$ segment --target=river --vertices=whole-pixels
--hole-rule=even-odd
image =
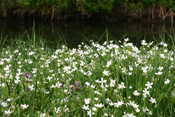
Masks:
[[[107,21],[109,22],[103,21],[53,21],[55,22],[36,20],[35,22],[35,31],[37,35],[42,35],[43,39],[54,43],[59,42],[66,42],[68,46],[68,47],[72,48],[77,47],[78,44],[82,44],[80,43],[85,40],[85,38],[88,40],[100,41],[101,43],[105,41],[106,40],[106,36],[105,32],[108,32],[109,39],[118,40],[116,41],[120,40],[122,41],[124,37],[129,37],[130,41],[134,43],[135,45],[139,45],[141,41],[145,38],[148,42],[153,40],[153,36],[157,36],[162,34],[164,30],[165,31],[171,34],[173,32],[174,26],[174,25],[169,24],[157,21],[146,21],[148,22],[140,21]],[[33,25],[33,20],[22,20],[4,19],[0,19],[0,24],[1,40],[5,37],[12,38],[10,39],[17,37],[22,34],[26,31],[30,34],[31,34]]]

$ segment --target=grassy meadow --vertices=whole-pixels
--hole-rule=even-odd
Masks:
[[[102,44],[91,41],[87,44],[83,43],[76,48],[71,49],[64,45],[61,45],[56,48],[49,48],[43,41],[35,42],[35,40],[24,42],[26,41],[17,40],[12,42],[7,46],[2,46],[0,49],[0,117],[68,117],[66,116],[74,117],[137,117],[164,117],[175,116],[175,45],[170,45],[164,42],[147,42],[144,40],[141,41],[141,46],[137,47],[126,38],[120,42],[110,41],[106,41]]]

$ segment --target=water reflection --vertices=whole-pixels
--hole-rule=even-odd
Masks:
[[[106,29],[108,29],[109,35],[111,39],[120,40],[121,40],[124,35],[130,38],[130,41],[136,44],[141,42],[140,41],[145,38],[144,37],[146,34],[146,39],[149,41],[153,40],[153,33],[156,37],[156,35],[160,35],[164,30],[169,33],[173,33],[173,25],[160,22],[156,21],[157,22],[127,22],[111,21],[107,22],[103,21],[57,21],[53,22],[47,21],[40,21],[36,20],[35,22],[36,28],[35,28],[37,36],[38,35],[43,35],[44,38],[48,40],[55,43],[63,40],[67,43],[70,48],[75,47],[79,44],[85,39],[97,41],[101,38],[101,42],[105,41],[106,39],[106,35],[102,36]],[[3,36],[14,37],[24,33],[26,31],[30,32],[31,33],[33,25],[33,20],[23,21],[24,20],[19,20],[1,19],[0,22],[0,30],[2,35],[3,33]]]

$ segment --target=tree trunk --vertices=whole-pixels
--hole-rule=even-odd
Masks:
[[[159,12],[158,15],[160,19],[161,17],[161,11],[162,7],[160,5],[159,7]]]
[[[55,9],[54,10],[54,5],[52,6],[52,10],[51,21],[52,21],[54,17],[54,13]]]
[[[140,20],[142,17],[142,9],[140,9]]]
[[[154,9],[152,7],[152,19],[154,19]]]
[[[172,8],[171,10],[170,8],[167,12],[165,11],[163,16],[163,20],[165,20],[166,17],[170,15],[171,15]],[[173,15],[173,12],[172,13]]]
[[[151,15],[151,11],[150,4],[148,8],[149,20],[150,20]]]
[[[170,14],[172,25],[174,23],[173,12],[172,8]]]

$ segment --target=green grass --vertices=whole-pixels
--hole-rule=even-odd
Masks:
[[[27,116],[31,117],[36,116],[51,116],[55,117],[59,116],[63,117],[68,116],[74,116],[79,117],[92,115],[97,117],[100,116],[131,116],[131,115],[140,117],[155,116],[175,116],[175,91],[174,87],[175,83],[175,67],[174,52],[175,48],[174,44],[168,45],[164,42],[157,43],[153,44],[142,41],[142,46],[138,48],[125,39],[122,43],[108,41],[103,44],[96,43],[91,41],[87,44],[83,43],[76,48],[70,49],[63,45],[58,46],[56,49],[46,46],[46,43],[40,38],[38,43],[36,35],[32,37],[28,36],[28,41],[25,42],[20,39],[13,40],[9,45],[2,44],[0,52],[0,116],[4,117],[9,116],[13,116],[18,117]],[[28,73],[28,77],[24,72]],[[108,35],[106,35],[108,40]]]

